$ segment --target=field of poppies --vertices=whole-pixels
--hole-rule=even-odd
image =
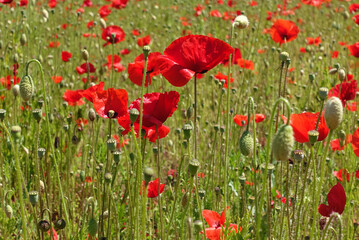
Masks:
[[[354,0],[196,0],[0,0],[0,240],[15,239],[81,239],[208,239],[212,240],[235,239],[359,239],[359,105],[357,81],[359,74],[359,2]]]

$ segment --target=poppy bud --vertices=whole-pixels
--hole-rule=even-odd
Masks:
[[[305,155],[303,150],[294,150],[293,153],[293,158],[297,161],[299,162],[303,160],[305,156]]]
[[[23,33],[20,38],[20,42],[23,47],[26,43],[27,41],[27,38],[25,34]]]
[[[249,131],[244,131],[240,139],[240,149],[241,153],[245,156],[248,156],[252,154],[254,149],[254,141],[252,136]]]
[[[42,119],[42,110],[40,109],[34,109],[32,112],[32,114],[35,120],[38,122]]]
[[[107,26],[107,25],[104,19],[102,17],[100,20],[100,25],[104,30]]]
[[[312,83],[314,81],[315,77],[316,76],[312,73],[310,74],[309,75],[309,79]]]
[[[45,19],[48,19],[49,15],[48,11],[46,9],[42,9],[42,14]]]
[[[0,109],[0,120],[3,121],[6,115],[6,110],[4,109]]]
[[[89,54],[87,50],[85,49],[84,49],[81,51],[83,60],[88,61],[89,57]]]
[[[328,96],[328,88],[324,87],[320,87],[322,88],[319,88],[319,96],[322,101],[326,100]]]
[[[149,49],[151,48],[147,45],[143,47],[143,52],[145,59],[147,58],[149,54],[151,49]]]
[[[106,183],[111,183],[113,177],[111,173],[105,173],[105,174],[104,178]]]
[[[336,74],[338,71],[338,69],[337,68],[333,68],[329,70],[329,74],[332,75]]]
[[[21,80],[19,84],[20,88],[20,95],[24,101],[29,101],[31,98],[34,92],[34,87],[33,82],[31,76],[27,75],[25,75]]]
[[[49,231],[50,227],[50,225],[49,221],[45,220],[41,220],[38,224],[39,228],[42,232],[46,232]]]
[[[154,170],[152,168],[148,167],[147,166],[144,170],[144,177],[145,185],[147,186],[154,174]]]
[[[193,178],[194,175],[195,176],[199,168],[200,163],[199,162],[197,159],[192,159],[189,163],[189,167],[188,168],[189,172]]]
[[[110,151],[114,151],[116,148],[117,143],[115,139],[111,138],[107,140],[107,149]]]
[[[45,186],[43,181],[41,179],[40,182],[40,192],[43,193],[45,189]]]
[[[281,52],[279,56],[280,61],[285,62],[286,62],[286,61],[289,57],[289,53],[287,52]]]
[[[13,86],[12,91],[13,94],[16,98],[20,93],[20,88],[18,84],[17,84]]]
[[[280,127],[277,132],[272,142],[272,148],[273,154],[276,160],[281,161],[287,161],[294,145],[293,128],[289,125],[285,124]]]
[[[339,98],[335,97],[331,97],[327,102],[326,104],[324,116],[327,126],[330,130],[333,130],[337,128],[340,124],[343,118],[343,106]]]
[[[274,164],[270,163],[268,163],[267,170],[267,174],[270,175],[272,174],[275,168]],[[262,170],[263,172],[265,169],[265,165],[267,164],[263,163],[260,165],[260,167]]]
[[[88,233],[89,235],[94,237],[97,233],[98,227],[97,221],[93,218],[91,218],[88,223],[88,228],[87,226]]]
[[[189,140],[189,139],[191,136],[191,132],[193,128],[192,129],[192,125],[188,124],[185,124],[183,127],[184,138],[187,140]]]
[[[344,81],[346,77],[346,73],[344,69],[343,70],[342,68],[338,70],[338,74],[339,78],[340,81]]]
[[[338,64],[337,62],[335,65],[334,63],[334,69],[335,67],[338,71],[340,67],[340,66],[339,62]]]
[[[10,205],[6,205],[5,209],[5,213],[8,218],[11,219],[13,216],[13,210],[11,206]]]
[[[66,221],[64,219],[60,219],[56,221],[55,226],[55,230],[60,230],[65,228],[66,226]]]
[[[29,194],[29,199],[32,206],[35,206],[37,203],[39,199],[38,192],[36,191],[30,191]]]
[[[96,118],[96,114],[95,110],[91,108],[90,110],[89,108],[88,117],[90,121],[94,121]]]
[[[85,171],[83,170],[81,170],[80,173],[80,178],[81,182],[84,182],[86,177],[85,175]]]
[[[133,125],[137,119],[140,114],[138,109],[134,108],[132,108],[129,113],[130,113],[130,117],[131,125]]]
[[[14,126],[12,126],[11,129],[11,133],[12,137],[16,140],[14,141],[18,141],[20,139],[21,135],[21,127],[16,125]]]
[[[247,17],[244,15],[240,15],[236,17],[233,24],[234,26],[239,28],[240,29],[244,29],[248,27],[249,26],[249,22]]]
[[[116,152],[113,152],[114,160],[116,164],[118,164],[120,160],[120,155],[122,154],[118,151],[114,151]]]

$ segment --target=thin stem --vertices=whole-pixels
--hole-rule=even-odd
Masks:
[[[196,160],[197,158],[197,73],[195,73],[194,80],[194,156]]]
[[[160,226],[161,228],[160,233],[161,239],[165,239],[163,237],[163,215],[162,211],[161,196],[160,189],[161,185],[161,181],[160,176],[161,176],[160,159],[160,153],[159,155],[160,149],[160,143],[159,139],[158,126],[156,125],[157,143],[158,152],[157,155],[157,161],[158,179],[158,185],[159,183],[158,190],[158,201],[159,205],[160,219]],[[144,228],[143,230],[145,230]]]

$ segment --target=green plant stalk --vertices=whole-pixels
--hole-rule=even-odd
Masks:
[[[194,158],[197,159],[197,73],[195,73],[194,78],[194,142]]]
[[[41,64],[38,60],[34,59],[33,59],[28,62],[27,63],[25,69],[26,75],[28,75],[28,71],[29,65],[33,62],[37,63],[37,64],[40,69],[41,73],[42,83],[44,98],[44,106],[46,114],[46,123],[48,142],[52,143],[51,135],[50,126],[48,115],[48,111],[47,100],[45,82],[43,69]],[[56,155],[53,144],[50,144],[51,150],[54,154],[53,155],[54,167],[55,165],[57,183],[58,185],[61,198],[61,200],[65,214],[65,221],[69,223],[67,208],[65,203],[64,196],[62,189],[62,183],[61,185],[60,175],[57,162]],[[70,231],[72,229],[71,224],[69,224]],[[66,239],[66,235],[64,232],[65,237]]]
[[[319,184],[319,189],[314,189],[315,191],[313,192],[316,192],[315,199],[313,206],[313,219],[312,228],[310,234],[310,239],[312,239],[313,235],[316,230],[316,221],[317,211],[318,211],[316,206],[318,206],[320,193],[321,193],[324,176],[324,167],[326,164],[326,159],[328,152],[328,150],[330,143],[334,130],[330,129],[328,137],[326,147],[325,145],[324,153],[321,164],[321,170]]]
[[[328,229],[328,228],[332,221],[335,215],[336,214],[332,214],[329,219],[324,229],[322,234],[322,238],[320,239],[325,240],[326,233]]]
[[[282,78],[283,70],[285,63],[283,60],[281,63],[280,77],[279,80],[278,94],[278,98],[282,97],[282,93],[281,88]],[[280,104],[278,107],[276,118],[276,127],[275,132],[277,131],[278,127],[279,120]]]
[[[224,176],[224,208],[224,212],[226,217],[229,218],[229,216],[227,216],[227,201],[228,185],[227,172],[228,168],[229,152],[229,143],[230,131],[229,127],[230,123],[230,92],[231,94],[230,87],[231,66],[232,63],[233,53],[229,55],[228,72],[228,78],[227,83],[228,85],[227,90],[228,88],[227,95],[227,104],[226,108],[227,114],[225,129],[226,130],[225,147],[225,153],[224,157],[225,161]],[[230,37],[230,41],[229,45],[232,46],[234,28],[234,24],[231,25]]]
[[[290,180],[289,182],[289,160],[287,160],[287,165],[286,182],[286,191],[287,197],[286,202],[287,212],[288,230],[288,234],[289,240],[291,240],[291,231],[290,218],[289,203],[290,199],[289,184]]]
[[[160,219],[160,225],[161,229],[160,233],[161,239],[165,239],[163,237],[163,215],[162,211],[161,196],[160,190],[161,182],[160,175],[161,177],[160,159],[159,154],[160,156],[160,143],[159,139],[158,126],[156,125],[157,143],[158,152],[157,155],[157,167],[159,184],[158,187],[158,201],[159,205]],[[145,231],[145,229],[142,230]]]
[[[324,101],[322,99],[321,103],[321,107],[320,110],[316,124],[315,130],[318,130],[319,122],[321,118],[322,113],[324,105]]]
[[[279,103],[283,101],[287,106],[288,111],[287,114],[287,126],[290,122],[291,114],[291,110],[289,102],[284,98],[280,97],[275,103],[272,109],[270,121],[269,120],[270,125],[269,129],[267,142],[266,149],[266,159],[264,172],[263,177],[263,189],[266,189],[267,181],[268,165],[270,157],[270,148],[271,140],[273,129],[272,124],[274,119],[274,115],[277,107]],[[256,215],[256,234],[255,239],[259,239],[260,235],[259,235],[261,220],[260,213]],[[259,210],[262,210],[264,199],[265,194],[261,194],[261,197],[259,206]]]
[[[2,127],[6,133],[9,137],[11,146],[14,150],[14,154],[16,167],[16,180],[17,182],[16,187],[19,197],[20,203],[21,217],[23,232],[23,236],[24,240],[28,239],[27,238],[26,216],[25,213],[25,206],[24,202],[22,189],[21,172],[21,166],[18,157],[17,143],[14,144],[14,142],[9,131],[3,122],[1,122]]]
[[[204,219],[202,213],[202,206],[201,202],[199,198],[198,189],[199,184],[198,183],[198,177],[196,177],[195,182],[196,180],[196,185],[195,189],[196,193],[196,200],[198,204],[198,208],[199,208],[198,210],[199,214],[201,217],[201,219],[202,223],[204,223]],[[202,224],[202,225],[203,229],[202,228],[204,235],[205,233],[205,224],[203,224]]]
[[[148,186],[149,185],[145,184],[144,191],[142,194],[143,195],[142,200],[142,216],[141,214],[142,220],[141,218],[142,222],[141,225],[142,225],[141,230],[142,228],[142,239],[146,239],[146,227],[147,213],[146,209],[147,201],[147,194],[146,194],[148,190]]]

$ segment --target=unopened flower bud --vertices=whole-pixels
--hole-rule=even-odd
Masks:
[[[272,142],[272,148],[273,154],[276,160],[281,161],[287,161],[289,158],[291,152],[294,145],[294,141],[293,130],[291,126],[287,124],[285,124],[280,127],[279,128]]]
[[[89,54],[87,50],[85,49],[84,49],[81,51],[83,60],[88,61],[89,57]]]
[[[106,183],[111,183],[113,177],[111,173],[105,173],[105,174],[104,178]]]
[[[252,136],[249,131],[244,131],[240,139],[240,149],[241,153],[245,156],[248,156],[252,154],[254,149],[254,141]]]
[[[31,98],[34,92],[34,87],[33,82],[31,76],[27,75],[25,75],[21,80],[19,84],[20,91],[20,95],[24,101],[29,101]]]
[[[343,106],[339,98],[335,97],[331,97],[327,102],[326,104],[324,116],[327,126],[330,130],[334,130],[335,129],[339,126],[342,121],[343,117]]]
[[[286,62],[289,57],[289,53],[287,52],[281,52],[279,56],[280,61],[285,62]]]
[[[107,25],[104,19],[102,17],[100,20],[100,24],[101,28],[105,29],[107,26]]]
[[[338,69],[336,68],[332,68],[329,70],[329,74],[332,75],[336,74],[338,71]]]
[[[17,84],[13,86],[12,91],[13,94],[16,98],[20,93],[20,86]]]
[[[95,110],[91,108],[90,110],[89,108],[88,116],[90,121],[94,121],[96,118],[96,114]]]
[[[339,78],[340,81],[344,81],[346,77],[346,73],[344,69],[342,68],[338,70],[338,74]]]
[[[145,184],[147,187],[148,183],[152,180],[151,179],[154,175],[154,170],[152,168],[148,167],[147,166],[144,170],[144,178]]]
[[[247,17],[244,15],[240,15],[236,17],[233,24],[234,24],[234,26],[239,28],[240,29],[244,29],[248,27],[249,26],[249,22]]]

